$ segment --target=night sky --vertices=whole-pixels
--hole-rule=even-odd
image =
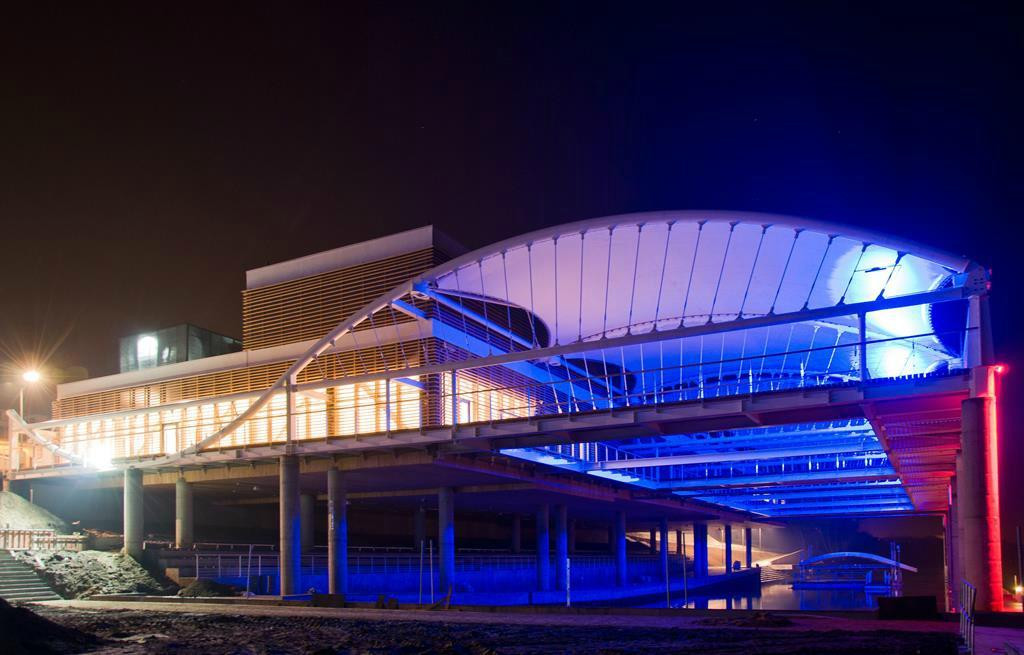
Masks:
[[[1004,535],[1024,519],[1024,477],[1014,474],[1024,460],[1024,351],[1016,328],[1024,318],[1020,273],[1022,188],[1024,20],[1002,5],[879,3],[616,3],[342,3],[325,7],[239,4],[234,11],[138,5],[128,14],[92,5],[0,17],[0,235],[0,354],[10,371],[40,359],[50,381],[117,372],[117,337],[186,321],[240,337],[241,294],[245,269],[431,223],[471,247],[548,225],[608,214],[659,209],[731,209],[783,213],[881,230],[968,256],[993,268],[993,306],[997,352],[1010,366],[1002,405]],[[29,396],[34,412],[46,411],[52,388]],[[17,388],[8,382],[0,401],[12,407]]]

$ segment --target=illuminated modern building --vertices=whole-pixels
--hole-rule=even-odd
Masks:
[[[678,211],[604,217],[529,233],[468,253],[428,227],[249,271],[243,298],[244,351],[60,385],[50,421],[28,425],[11,413],[11,480],[74,478],[124,481],[125,550],[138,556],[142,546],[142,490],[177,487],[177,544],[191,542],[193,486],[221,478],[279,487],[281,591],[301,589],[301,553],[317,493],[327,495],[330,590],[347,589],[346,499],[430,494],[438,512],[440,589],[456,586],[454,511],[515,514],[512,540],[519,540],[519,515],[536,514],[538,552],[548,552],[550,514],[554,514],[554,553],[537,558],[538,589],[562,588],[569,527],[575,520],[608,526],[619,584],[626,584],[625,532],[655,526],[663,557],[668,557],[669,529],[693,526],[696,573],[708,574],[707,523],[725,524],[726,562],[731,562],[732,526],[744,526],[748,568],[751,525],[811,517],[934,515],[945,525],[949,582],[975,584],[981,608],[1001,608],[996,401],[1000,367],[994,364],[987,316],[988,272],[962,257],[841,225],[750,213]],[[424,540],[422,515],[414,521],[417,544]]]

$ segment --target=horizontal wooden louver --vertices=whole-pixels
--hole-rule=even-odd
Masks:
[[[432,247],[421,250],[355,266],[243,291],[243,347],[249,350],[319,338],[370,302],[391,289],[440,263],[447,258]],[[378,323],[386,325],[392,318],[385,314]],[[398,313],[394,318],[401,323],[409,319]],[[369,329],[370,325],[363,325],[361,329]]]
[[[293,364],[294,359],[246,368],[229,370],[177,379],[141,386],[122,388],[60,399],[53,402],[53,418],[64,419],[101,413],[152,407],[168,403],[193,400],[266,389]],[[300,383],[345,376],[400,369],[425,363],[436,363],[436,348],[431,338],[324,355],[301,372],[298,377]]]

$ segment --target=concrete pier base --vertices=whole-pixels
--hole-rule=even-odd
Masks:
[[[1003,605],[998,476],[998,441],[994,397],[977,397],[964,400],[962,406],[961,454],[957,464],[957,497],[962,569],[961,575],[977,589],[976,609],[1001,612]]]
[[[455,548],[454,493],[452,487],[443,487],[438,490],[438,521],[439,563],[439,578],[441,595],[446,595],[450,588],[454,589]]]
[[[299,459],[293,455],[282,455],[279,461],[279,560],[280,595],[288,595],[296,593],[301,567],[301,524],[299,474]]]
[[[328,591],[332,594],[348,594],[348,561],[347,496],[341,471],[333,468],[327,471],[328,504]]]
[[[175,485],[175,547],[181,549],[191,547],[194,541],[194,502],[192,485],[183,478],[178,478]]]
[[[536,558],[537,590],[546,591],[550,589],[550,544],[549,521],[549,507],[546,503],[538,507],[536,515]]]
[[[693,523],[694,531],[694,573],[695,577],[707,577],[709,573],[708,546],[708,524],[700,522]]]
[[[143,507],[143,472],[139,469],[124,469],[123,517],[123,527],[124,541],[123,552],[137,560],[141,561],[143,550],[144,530]]]

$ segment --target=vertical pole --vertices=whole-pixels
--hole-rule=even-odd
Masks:
[[[550,546],[549,523],[549,504],[543,504],[538,507],[536,515],[536,561],[537,587],[538,591],[546,591],[550,589]]]
[[[312,551],[314,544],[314,524],[315,496],[308,494],[300,494],[301,552],[305,554]]]
[[[141,469],[129,469],[124,469],[123,520],[124,546],[123,552],[140,562],[143,554],[144,525],[143,512],[143,473]]]
[[[683,582],[684,600],[683,607],[686,608],[688,604],[688,580],[685,545],[685,535],[681,530],[679,533],[682,546],[682,550],[683,558],[682,556],[683,570]]]
[[[194,542],[194,505],[193,488],[182,476],[176,480],[175,489],[175,547],[179,549],[189,548]]]
[[[752,558],[752,529],[749,527],[745,527],[744,530],[745,554],[745,560],[746,568],[748,569],[752,568],[753,561]]]
[[[667,609],[671,607],[670,594],[669,565],[668,559],[669,553],[669,543],[668,536],[669,532],[668,525],[668,521],[666,517],[662,517],[660,523],[660,559],[663,571],[665,585],[666,605]]]
[[[422,551],[421,547],[426,538],[426,508],[421,504],[417,509],[414,515],[414,548]]]
[[[567,507],[563,504],[559,504],[555,506],[555,527],[556,555],[555,559],[556,583],[556,589],[565,589],[567,581],[566,577],[567,573],[568,547],[568,528]]]
[[[695,578],[706,578],[709,572],[708,561],[708,524],[700,521],[693,524],[694,530],[694,574]]]
[[[429,551],[428,556],[428,566],[429,570],[428,572],[430,596],[430,601],[432,605],[434,602],[434,585],[433,562],[433,540],[428,540],[428,547]]]
[[[724,554],[725,574],[732,574],[732,531],[731,524],[723,524],[724,542]]]
[[[348,588],[347,495],[341,471],[336,468],[330,468],[327,473],[328,499],[328,579],[329,593],[334,594],[348,594]]]
[[[859,365],[860,379],[862,382],[868,380],[867,357],[867,344],[866,321],[866,312],[863,312],[858,315],[858,327],[859,343],[858,347],[859,357]]]
[[[454,493],[452,487],[443,487],[438,490],[438,518],[440,562],[440,592],[445,595],[454,585],[455,553],[454,497]]]
[[[957,472],[959,515],[962,533],[963,565],[963,577],[976,587],[978,608],[989,611],[1001,611],[1003,606],[1000,528],[999,517],[997,430],[994,397],[974,397],[962,401],[962,425],[960,467]]]
[[[452,425],[454,429],[458,424],[458,406],[457,383],[457,379],[456,370],[451,370],[451,396],[450,400],[452,420]]]
[[[649,550],[651,554],[655,554],[657,552],[656,533],[656,529],[652,527],[649,531]]]
[[[681,529],[675,531],[676,541],[676,554],[681,557],[684,555],[683,542],[683,532]]]
[[[570,519],[568,525],[568,548],[570,554],[575,554],[577,549],[576,544],[576,530],[577,524],[576,519]]]
[[[279,562],[280,592],[281,596],[295,594],[301,570],[301,524],[299,482],[299,461],[295,455],[281,455],[279,469]]]
[[[626,541],[626,515],[623,510],[619,510],[616,515],[615,531],[614,538],[614,546],[616,565],[616,583],[618,587],[623,587],[627,586],[627,564]]]

